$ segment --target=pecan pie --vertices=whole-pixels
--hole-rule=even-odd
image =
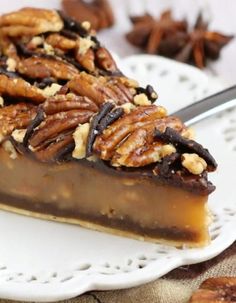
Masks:
[[[158,95],[150,85],[145,88],[122,74],[107,49],[101,46],[93,32],[83,25],[65,17],[61,12],[38,9],[26,8],[0,17],[0,105],[0,163],[1,177],[0,208],[22,214],[58,221],[78,224],[85,227],[140,239],[172,244],[177,246],[188,245],[193,247],[206,245],[209,241],[208,227],[209,215],[206,207],[208,196],[215,188],[208,179],[208,172],[214,171],[217,165],[212,155],[191,137],[191,133],[177,117],[168,116],[165,108],[155,103]]]

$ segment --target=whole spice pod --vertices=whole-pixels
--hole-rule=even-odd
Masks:
[[[108,0],[94,0],[90,1],[80,0],[62,0],[62,8],[65,14],[79,22],[87,21],[91,23],[92,28],[98,31],[105,28],[111,27],[114,23],[114,17],[113,12]]]
[[[173,57],[177,55],[180,50],[185,46],[188,40],[187,25],[186,20],[182,20],[178,21],[174,20],[171,11],[167,10],[162,13],[159,19],[156,19],[148,13],[142,16],[131,16],[130,19],[133,25],[133,29],[128,33],[126,35],[127,40],[132,44],[142,49],[146,52],[150,54],[157,54],[169,57]]]
[[[233,35],[227,35],[214,31],[208,29],[209,24],[203,20],[202,14],[200,13],[197,19],[194,27],[189,33],[189,37],[187,43],[177,55],[175,59],[179,61],[193,64],[200,68],[204,68],[207,64],[209,60],[217,60],[220,56],[221,49],[229,43],[233,39]]]
[[[162,12],[159,20],[148,14],[140,16],[131,16],[130,19],[133,24],[133,29],[129,32],[126,35],[127,40],[132,44],[142,49],[149,54],[156,54],[171,58],[182,62],[192,64],[200,68],[204,68],[207,64],[209,60],[215,60],[219,58],[221,49],[230,42],[233,37],[232,35],[225,35],[221,33],[209,30],[208,27],[208,23],[204,21],[200,13],[193,28],[190,29],[186,20],[182,20],[178,21],[173,18],[170,10]]]

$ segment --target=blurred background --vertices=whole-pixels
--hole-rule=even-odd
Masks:
[[[209,27],[210,30],[218,31],[227,35],[236,35],[236,20],[235,16],[236,8],[236,0],[146,0],[107,0],[111,6],[115,20],[114,25],[109,28],[101,30],[98,34],[99,38],[111,51],[116,53],[122,57],[128,56],[133,54],[142,53],[140,49],[131,45],[125,37],[125,33],[130,31],[132,27],[129,17],[131,15],[140,15],[147,12],[158,18],[163,11],[167,9],[171,9],[174,17],[178,20],[186,17],[190,25],[194,23],[199,12],[203,13],[204,18],[210,22]],[[228,87],[236,82],[236,40],[235,38],[223,48],[219,59],[210,63],[204,71],[213,75],[217,75]],[[25,6],[29,6],[61,8],[61,0],[40,0],[34,1],[30,0],[12,1],[1,0],[1,12],[12,10]],[[93,2],[90,0],[83,0],[88,3]]]

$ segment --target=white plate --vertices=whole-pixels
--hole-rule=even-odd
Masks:
[[[180,63],[157,55],[133,55],[121,60],[120,65],[121,69],[126,75],[139,81],[144,86],[151,84],[158,91],[158,103],[166,107],[169,113],[172,113],[182,108],[188,104],[193,103],[222,89],[224,84],[216,78],[209,77],[199,69],[189,65]]]
[[[9,299],[35,301],[54,301],[70,298],[91,290],[115,289],[136,286],[153,280],[163,275],[178,266],[200,262],[214,257],[230,245],[236,238],[235,232],[236,228],[235,216],[236,210],[236,190],[234,182],[234,171],[236,160],[236,128],[235,113],[226,113],[220,118],[216,118],[203,122],[197,128],[199,140],[211,150],[219,163],[219,169],[217,173],[210,175],[217,187],[217,191],[211,195],[209,203],[214,215],[214,221],[211,227],[212,243],[203,249],[177,249],[172,247],[136,241],[88,230],[75,226],[43,221],[0,211],[0,297]],[[159,67],[168,69],[168,73],[158,80],[157,88],[160,93],[160,98],[166,106],[174,110],[192,102],[197,93],[197,98],[203,97],[206,92],[205,87],[212,87],[207,77],[199,71],[190,67],[167,60],[145,56],[125,59],[126,71],[142,82],[158,79]],[[198,84],[194,89],[186,89],[186,81],[181,81],[176,85],[177,77],[173,77],[176,73]],[[9,9],[9,5],[19,6],[33,3],[32,1],[12,1],[3,5],[2,9]],[[142,73],[133,73],[131,65],[142,66]],[[50,1],[39,0],[36,5],[43,6]],[[51,1],[50,4],[53,8],[58,1]],[[149,69],[143,78],[139,77],[144,75],[145,68]],[[211,90],[218,90],[220,86],[216,87]],[[148,66],[152,66],[152,74]],[[168,106],[165,100],[170,102]]]

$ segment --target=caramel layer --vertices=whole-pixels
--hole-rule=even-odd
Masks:
[[[172,240],[180,244],[189,243],[193,246],[206,244],[209,238],[207,230],[207,214],[205,208],[207,196],[200,196],[169,185],[164,185],[146,176],[135,176],[128,173],[121,175],[111,174],[96,168],[96,163],[91,163],[87,165],[80,161],[61,164],[43,164],[24,157],[19,157],[13,160],[1,149],[0,154],[0,168],[2,177],[0,181],[1,191],[0,200],[2,204],[37,213],[46,214],[57,217],[70,219],[78,222],[82,221],[91,222],[109,229],[127,232],[149,238]]]

